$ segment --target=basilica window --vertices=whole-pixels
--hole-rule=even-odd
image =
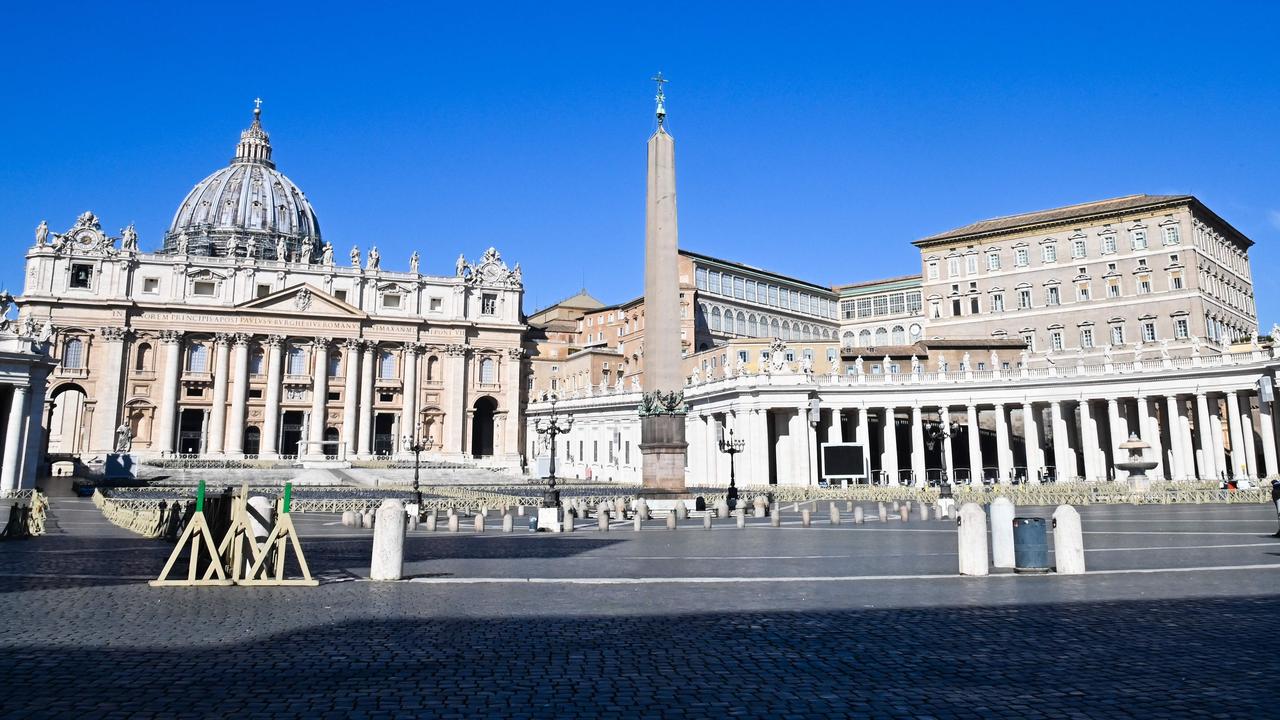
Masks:
[[[341,375],[342,357],[340,352],[334,351],[328,358],[328,377],[336,377]]]
[[[493,293],[483,293],[481,299],[481,314],[486,315],[496,315],[497,299],[497,295]]]
[[[194,373],[202,373],[208,371],[208,350],[203,344],[194,344],[189,348],[187,370]]]
[[[295,346],[288,349],[286,357],[286,374],[291,375],[302,375],[306,374],[305,360],[306,361],[304,350]]]
[[[216,293],[216,283],[209,281],[195,281],[192,285],[192,293],[194,296],[207,297],[213,297]]]
[[[135,362],[135,372],[144,372],[150,370],[151,356],[151,347],[149,343],[142,343],[137,348]]]
[[[68,369],[79,369],[84,367],[84,359],[83,352],[84,348],[83,341],[78,338],[72,338],[67,341],[64,347],[64,351],[62,361],[62,367]]]
[[[159,291],[159,278],[144,278],[143,283],[142,292],[148,294],[157,294]]]
[[[385,309],[400,309],[402,306],[402,299],[400,295],[401,294],[388,292],[382,295],[382,307]]]
[[[249,359],[249,374],[258,376],[263,374],[264,354],[260,348],[255,348],[251,353]]]
[[[496,362],[491,358],[484,358],[480,361],[479,370],[479,380],[481,384],[492,384],[496,383]]]
[[[93,265],[89,264],[73,264],[70,270],[69,287],[74,288],[87,289],[91,287],[93,271]]]

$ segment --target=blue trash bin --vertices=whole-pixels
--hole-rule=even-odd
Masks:
[[[1042,517],[1016,517],[1013,521],[1015,572],[1048,572],[1050,568],[1048,557],[1046,522]]]

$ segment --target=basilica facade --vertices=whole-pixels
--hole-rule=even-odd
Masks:
[[[425,449],[425,458],[516,468],[521,463],[522,275],[491,248],[474,258],[458,257],[449,276],[421,274],[416,251],[404,271],[385,268],[376,245],[335,255],[305,194],[275,167],[270,140],[255,109],[252,125],[242,133],[233,161],[196,185],[181,203],[157,253],[142,251],[132,225],[113,238],[93,213],[83,213],[65,233],[54,233],[42,222],[28,251],[20,323],[25,327],[48,329],[50,350],[57,364],[50,374],[42,420],[49,429],[47,460],[89,464],[112,452],[130,451],[140,458],[238,458],[338,465],[366,459],[404,457],[415,444]]]

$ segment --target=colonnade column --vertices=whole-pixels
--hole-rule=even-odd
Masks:
[[[913,485],[922,486],[926,480],[926,462],[922,413],[922,408],[918,405],[912,405],[911,410],[911,467],[913,475]]]
[[[1259,431],[1262,441],[1263,449],[1264,471],[1266,477],[1273,477],[1280,471],[1278,467],[1275,434],[1275,425],[1273,416],[1275,400],[1267,401],[1260,394],[1259,401]],[[1262,382],[1271,383],[1270,377],[1264,377]]]
[[[1196,418],[1199,440],[1199,448],[1197,452],[1197,458],[1199,471],[1198,475],[1202,479],[1215,479],[1219,476],[1215,463],[1216,456],[1215,445],[1213,440],[1208,405],[1208,399],[1205,392],[1197,392],[1195,396]]]
[[[1180,397],[1177,401],[1178,409],[1179,436],[1183,451],[1182,457],[1185,477],[1189,479],[1196,479],[1198,475],[1197,467],[1199,456],[1196,450],[1196,443],[1192,431],[1192,413],[1195,412],[1193,399],[1189,402]]]
[[[1004,404],[995,404],[994,409],[996,421],[996,439],[998,482],[1002,484],[1009,484],[1011,480],[1012,466],[1010,437]]]
[[[1128,434],[1122,420],[1119,409],[1119,402],[1116,397],[1107,398],[1109,435],[1110,439],[1112,463],[1121,458],[1119,445],[1126,442]],[[1114,476],[1117,481],[1128,477],[1128,472],[1114,467]],[[1105,454],[1102,455],[1104,474],[1106,469]],[[1139,431],[1143,431],[1140,426]]]
[[[8,410],[5,417],[4,434],[5,442],[0,473],[0,494],[17,488],[20,477],[19,470],[22,465],[22,440],[28,390],[27,385],[13,385]],[[33,418],[33,422],[39,422],[39,417]]]
[[[801,433],[799,437],[801,444],[799,451],[803,459],[803,485],[817,485],[817,469],[816,462],[817,443],[816,426],[809,422],[808,409],[805,405],[797,409]]]
[[[747,446],[747,457],[751,459],[751,463],[754,468],[753,477],[758,484],[768,484],[770,472],[768,445],[768,429],[767,410],[757,408],[749,411],[746,442]]]
[[[348,458],[356,454],[357,440],[359,389],[359,377],[361,341],[354,338],[349,338],[343,341],[343,368],[344,380],[342,429],[341,433],[343,453]]]
[[[1149,401],[1145,396],[1140,396],[1136,399],[1137,409],[1138,435],[1151,445],[1151,451],[1152,458],[1157,464],[1151,472],[1156,479],[1160,479],[1164,477],[1163,451],[1160,424],[1157,418],[1152,415]]]
[[[945,437],[942,443],[942,450],[944,470],[941,482],[954,481],[956,468],[955,468],[952,432],[954,428],[950,420],[950,414],[947,407],[939,407],[940,423]]]
[[[163,374],[161,378],[161,397],[157,412],[155,449],[161,453],[173,453],[175,448],[174,443],[182,345],[182,332],[165,330],[160,332],[161,341],[165,351]]]
[[[312,400],[309,421],[306,454],[324,455],[323,439],[326,422],[328,359],[328,348],[331,340],[327,338],[316,338],[313,342]]]
[[[1219,477],[1227,473],[1230,467],[1226,459],[1225,449],[1226,445],[1223,435],[1224,426],[1222,415],[1222,403],[1215,398],[1210,400],[1209,415],[1209,423],[1214,453],[1214,466]]]
[[[827,443],[840,443],[844,442],[843,438],[842,415],[842,409],[836,408],[829,411],[831,420],[828,427],[827,438]]]
[[[418,429],[417,402],[419,394],[418,377],[418,361],[423,347],[416,343],[406,343],[403,350],[403,369],[402,378],[403,382],[401,411],[400,434],[404,437],[416,437]],[[396,452],[404,452],[397,437],[396,444]]]
[[[705,421],[703,416],[692,413],[688,413],[685,418],[686,426],[686,437],[688,445],[686,456],[686,467],[687,475],[692,475],[692,479],[687,479],[687,483],[692,484],[696,483],[698,479],[698,469],[705,466],[705,435],[702,431],[702,425]]]
[[[1098,442],[1098,435],[1096,422],[1093,417],[1090,400],[1082,398],[1079,402],[1080,428],[1086,481],[1094,481],[1105,478],[1106,472],[1105,463],[1099,462],[1099,457],[1101,453]]]
[[[853,430],[853,442],[865,444],[864,445],[868,444],[866,408],[864,405],[856,409],[856,413]],[[869,457],[867,460],[869,467]]]
[[[1244,440],[1241,427],[1240,406],[1238,393],[1233,390],[1226,393],[1227,407],[1227,418],[1230,437],[1232,476],[1249,475],[1248,464],[1245,460],[1246,456]]]
[[[1245,460],[1248,478],[1260,478],[1256,449],[1254,441],[1253,423],[1251,402],[1247,395],[1243,400],[1241,411],[1239,415],[1244,446]]]
[[[206,452],[210,454],[221,455],[225,452],[224,442],[226,434],[228,381],[231,373],[230,362],[230,345],[232,335],[220,333],[214,336],[215,357],[213,370],[214,379],[212,405],[210,417],[209,440]]]
[[[899,485],[898,458],[896,424],[896,407],[884,407],[882,415],[883,419],[882,432],[882,443],[883,447],[881,465],[890,485]]]
[[[360,387],[357,456],[367,458],[372,454],[371,445],[373,430],[373,411],[374,377],[376,358],[376,344],[367,341],[362,344],[362,356],[360,374]]]
[[[1058,400],[1050,403],[1055,459],[1055,481],[1071,480],[1077,471],[1077,459],[1071,447],[1066,420],[1063,411],[1063,401]]]
[[[226,454],[243,455],[243,435],[245,427],[248,392],[248,354],[250,336],[244,333],[237,333],[231,336],[234,347],[231,382],[232,397],[230,405],[225,444],[223,449]]]
[[[265,338],[268,349],[268,377],[266,391],[263,428],[261,439],[260,455],[265,458],[274,458],[278,456],[281,384],[283,371],[282,360],[282,348],[285,338],[279,335],[272,335]]]
[[[1181,429],[1177,395],[1168,395],[1165,400],[1165,414],[1169,430],[1169,454],[1170,462],[1168,470],[1170,480],[1178,480],[1186,475],[1184,460],[1185,453]]]
[[[526,352],[523,348],[508,348],[507,355],[507,363],[505,383],[506,415],[506,434],[503,451],[513,456],[518,455],[521,447],[520,438],[522,429],[521,422],[520,401],[524,376],[523,369],[523,362]],[[617,452],[621,453],[621,446]]]
[[[1039,419],[1034,408],[1034,404],[1030,402],[1023,402],[1022,407],[1022,415],[1027,481],[1033,483],[1040,483],[1043,466],[1043,455],[1039,437]]]
[[[706,449],[705,479],[707,483],[714,486],[718,483],[720,474],[718,466],[720,433],[717,420],[714,414],[707,414],[704,429],[704,442]]]
[[[966,419],[967,425],[970,477],[970,483],[981,483],[983,479],[983,468],[980,443],[980,429],[978,425],[978,406],[970,403],[967,407],[967,415]]]
[[[102,366],[102,376],[97,385],[98,391],[95,395],[97,402],[96,420],[91,430],[90,449],[108,452],[115,451],[115,433],[120,414],[119,410],[124,380],[125,353],[124,352],[125,340],[131,333],[130,329],[123,327],[102,327],[99,334],[105,341],[106,359]]]

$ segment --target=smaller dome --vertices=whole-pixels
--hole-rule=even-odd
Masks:
[[[290,260],[312,261],[320,249],[322,242],[317,218],[309,202],[298,186],[275,168],[269,136],[260,123],[260,109],[255,108],[251,126],[243,131],[230,165],[216,171],[197,184],[181,203],[165,236],[163,252],[182,252],[183,246],[191,254],[225,256],[230,255],[277,259],[277,249],[282,239]]]

